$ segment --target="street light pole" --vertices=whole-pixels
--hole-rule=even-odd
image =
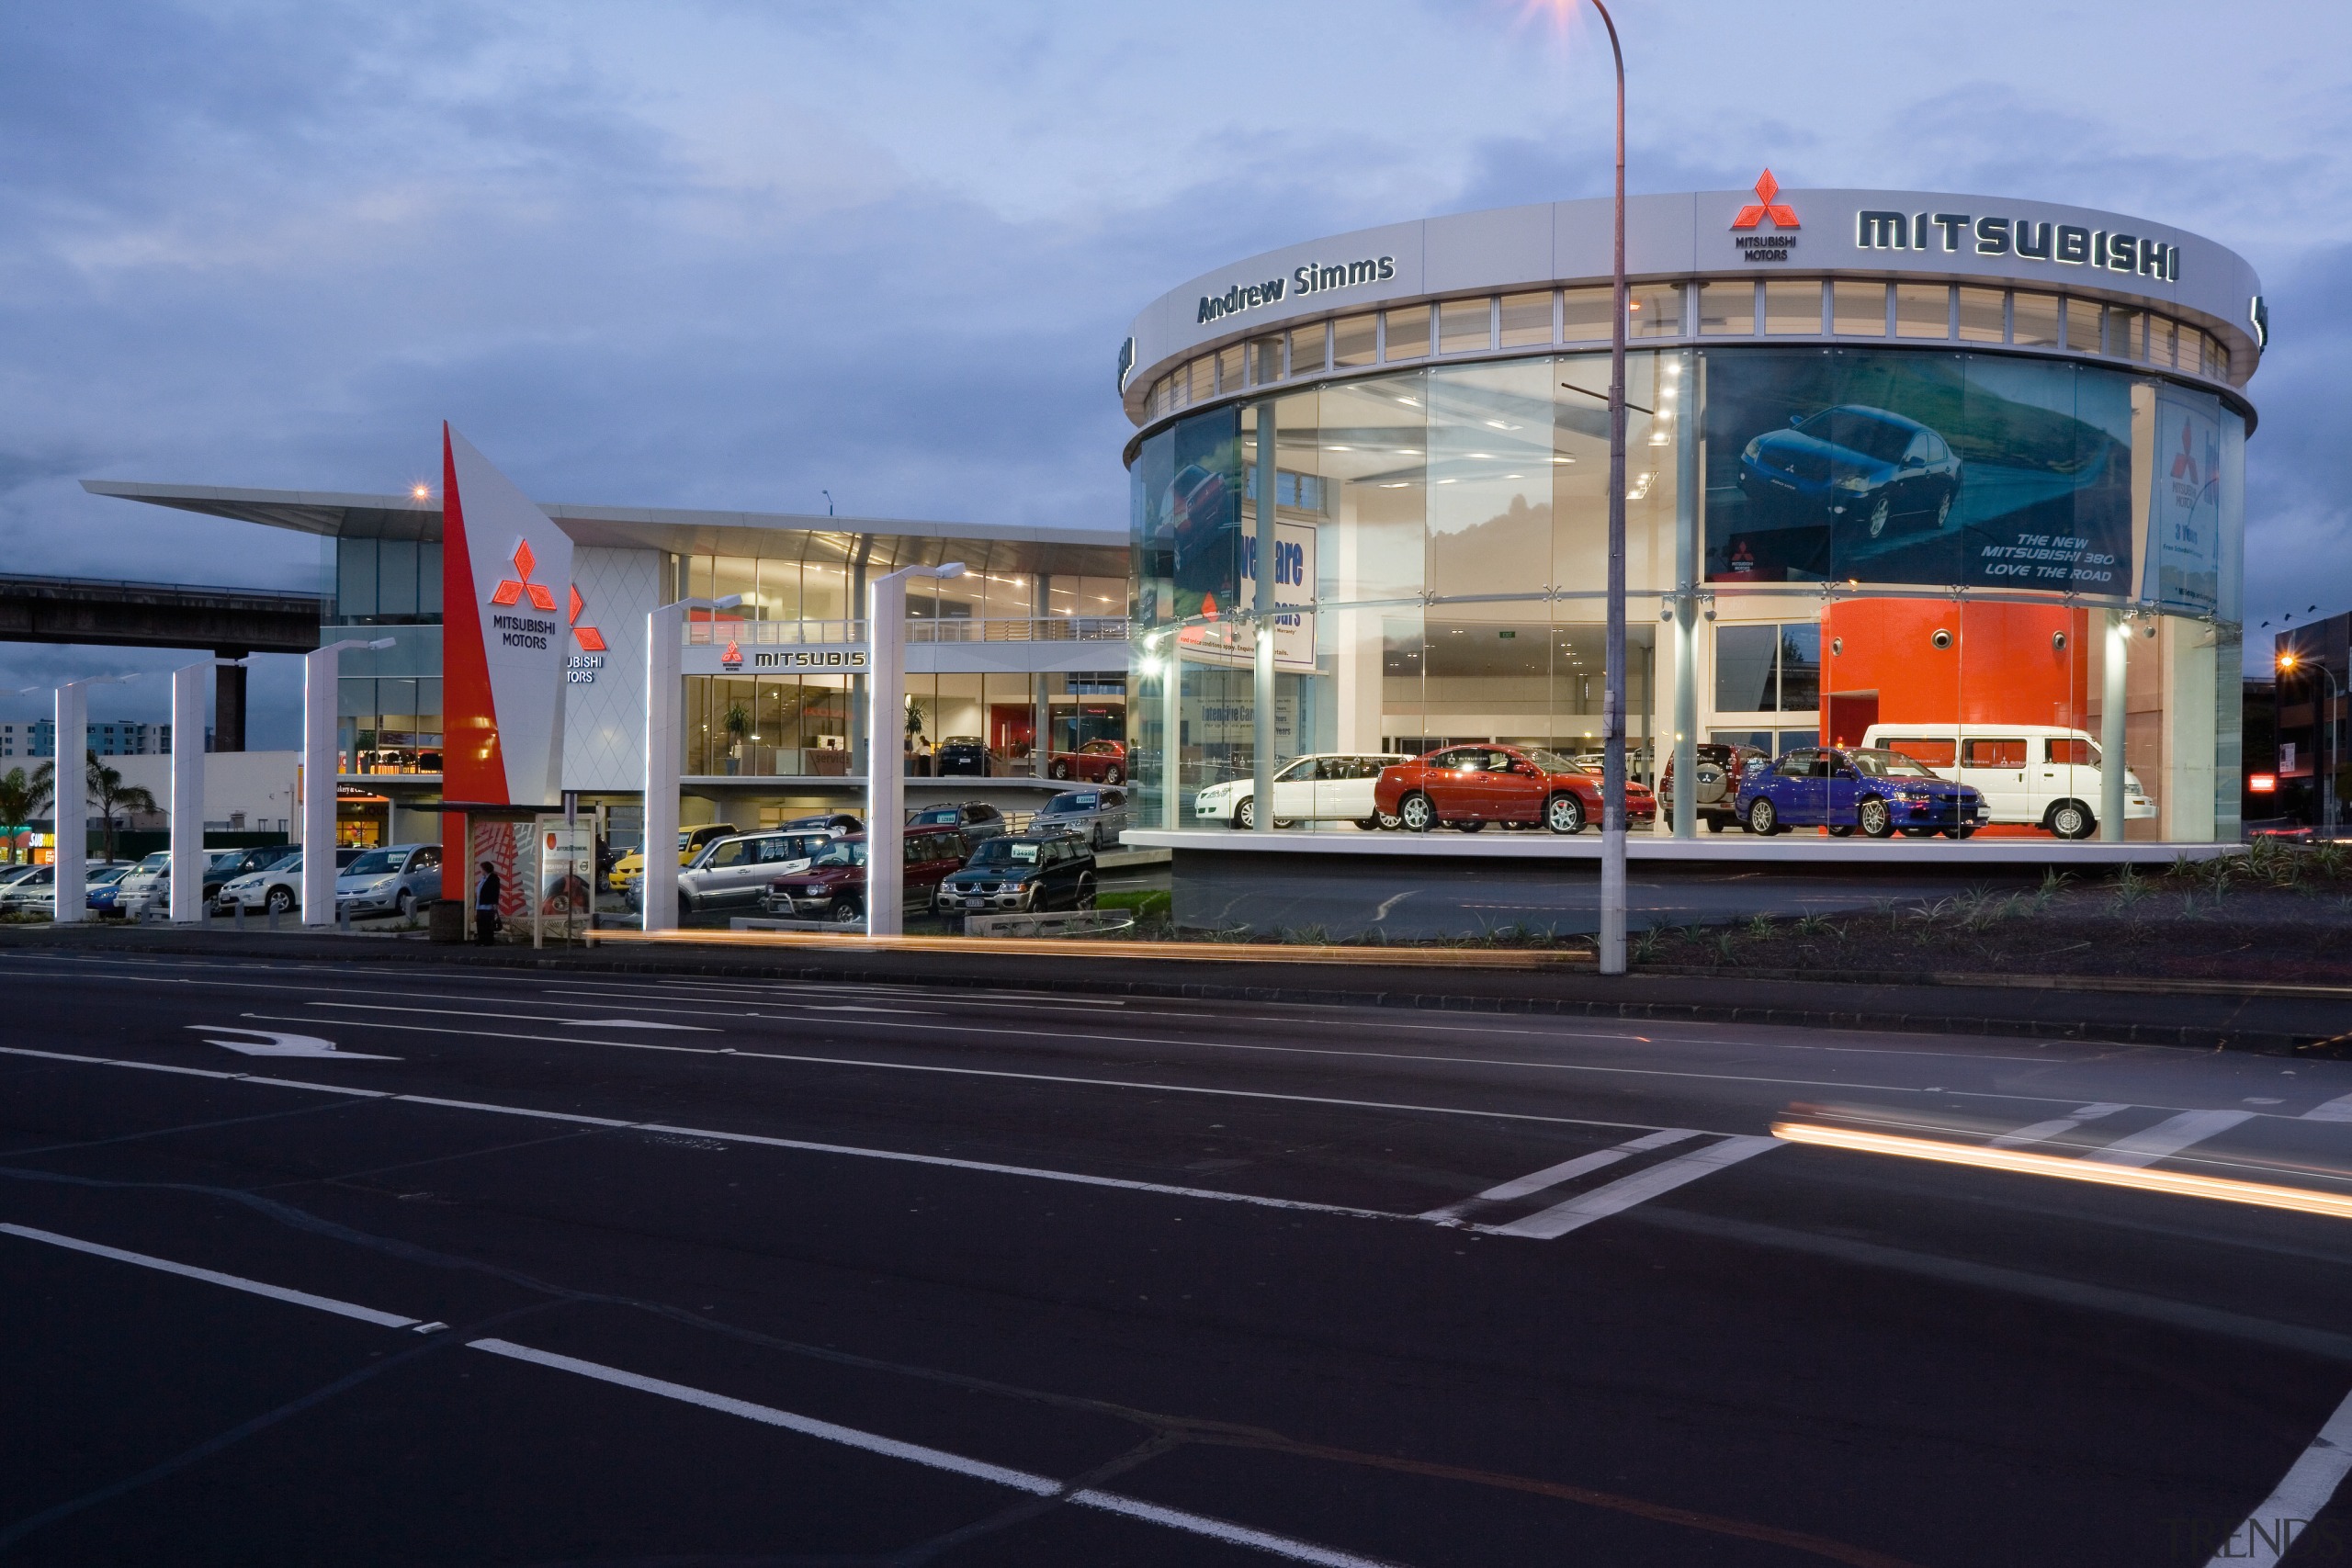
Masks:
[[[906,583],[910,578],[953,579],[966,573],[962,561],[935,566],[907,566],[870,581],[867,591],[868,660],[867,780],[865,909],[867,934],[903,935],[904,904],[905,642]]]
[[[741,604],[741,594],[718,599],[683,598],[649,612],[647,622],[641,851],[644,869],[640,885],[640,929],[649,931],[677,928],[677,892],[680,770],[683,744],[681,698],[683,630],[689,611],[729,609]]]
[[[2314,666],[2327,679],[2328,703],[2324,717],[2325,728],[2325,763],[2321,772],[2320,826],[2327,837],[2333,840],[2335,814],[2333,784],[2337,760],[2336,709],[2341,701],[2341,692],[2331,669],[2323,661]],[[2291,675],[2303,662],[2297,654],[2290,653],[2278,657],[2278,665],[2281,671]]]
[[[1612,311],[1611,367],[1609,400],[1608,561],[1605,659],[1603,807],[1599,969],[1602,975],[1624,975],[1627,969],[1626,810],[1626,413],[1625,398],[1628,294],[1625,255],[1625,85],[1622,49],[1612,19],[1601,0],[1590,0],[1609,35],[1616,73],[1615,152],[1612,221]],[[1685,793],[1694,787],[1686,778]]]

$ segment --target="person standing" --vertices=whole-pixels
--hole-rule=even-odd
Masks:
[[[480,863],[481,875],[475,890],[474,900],[476,937],[477,943],[487,945],[494,942],[497,928],[499,908],[503,891],[501,880],[492,863],[484,861]]]

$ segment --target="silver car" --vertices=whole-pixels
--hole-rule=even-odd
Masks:
[[[1057,831],[1078,835],[1097,850],[1116,846],[1129,823],[1126,795],[1124,789],[1106,786],[1066,791],[1055,795],[1030,820],[1028,830],[1032,835]]]
[[[365,852],[340,871],[334,885],[337,910],[356,918],[396,914],[403,918],[412,918],[419,908],[441,897],[443,846],[437,842],[391,846]]]
[[[758,906],[774,877],[808,869],[811,861],[842,834],[833,828],[777,830],[739,835],[712,841],[678,876],[679,914]]]

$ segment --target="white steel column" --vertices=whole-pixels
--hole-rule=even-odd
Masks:
[[[1159,634],[1164,639],[1161,688],[1163,740],[1162,784],[1162,829],[1172,831],[1183,828],[1187,815],[1181,801],[1182,697],[1181,626],[1172,622]]]
[[[87,784],[86,688],[90,681],[62,682],[55,691],[52,813],[54,821],[54,919],[60,923],[77,923],[85,918],[86,800]]]
[[[951,562],[936,567],[910,566],[869,581],[865,606],[868,631],[867,691],[867,764],[865,915],[868,935],[902,935],[904,918],[905,628],[907,580],[913,577],[946,579],[963,575],[964,563]]]
[[[172,756],[170,769],[168,910],[175,924],[203,920],[203,833],[205,767],[204,724],[208,685],[215,679],[216,660],[209,660],[175,670],[172,677]]]
[[[2100,840],[2118,842],[2125,838],[2125,766],[2129,649],[2133,624],[2127,611],[2105,611],[2106,633],[2102,661],[2101,795],[2098,808]]]
[[[334,829],[339,768],[336,738],[340,653],[346,649],[383,649],[394,646],[395,638],[345,639],[305,655],[300,919],[305,926],[326,926],[334,923],[336,868]]]
[[[1696,836],[1696,654],[1702,488],[1699,456],[1700,433],[1699,360],[1695,350],[1684,350],[1672,364],[1679,367],[1673,389],[1677,449],[1676,592],[1672,608],[1674,635],[1673,768],[1678,784],[1672,807],[1671,834],[1680,840]],[[1667,400],[1663,392],[1658,400],[1662,409]]]
[[[1271,399],[1259,402],[1256,412],[1257,490],[1254,524],[1253,666],[1253,826],[1257,832],[1270,833],[1275,830],[1274,790],[1276,719],[1276,609],[1275,582],[1277,458],[1278,452],[1276,406]]]
[[[693,609],[717,610],[735,607],[741,602],[739,594],[718,600],[685,598],[654,608],[647,617],[645,690],[646,728],[643,765],[642,840],[643,877],[640,887],[640,926],[647,931],[676,929],[681,752],[683,749],[682,656],[686,615]]]

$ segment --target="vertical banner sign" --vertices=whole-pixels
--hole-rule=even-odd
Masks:
[[[538,940],[548,920],[560,921],[562,932],[568,941],[594,907],[589,886],[594,868],[594,819],[567,819],[553,815],[537,817],[535,825],[537,889],[532,907],[535,940]]]
[[[2166,608],[2205,615],[2216,611],[2219,597],[2221,427],[2218,400],[2160,388],[2155,401],[2155,445],[2144,597]]]
[[[445,423],[444,532],[445,697],[445,797],[456,802],[524,805],[552,801],[560,793],[564,681],[571,629],[560,599],[572,584],[572,543],[540,509]]]

